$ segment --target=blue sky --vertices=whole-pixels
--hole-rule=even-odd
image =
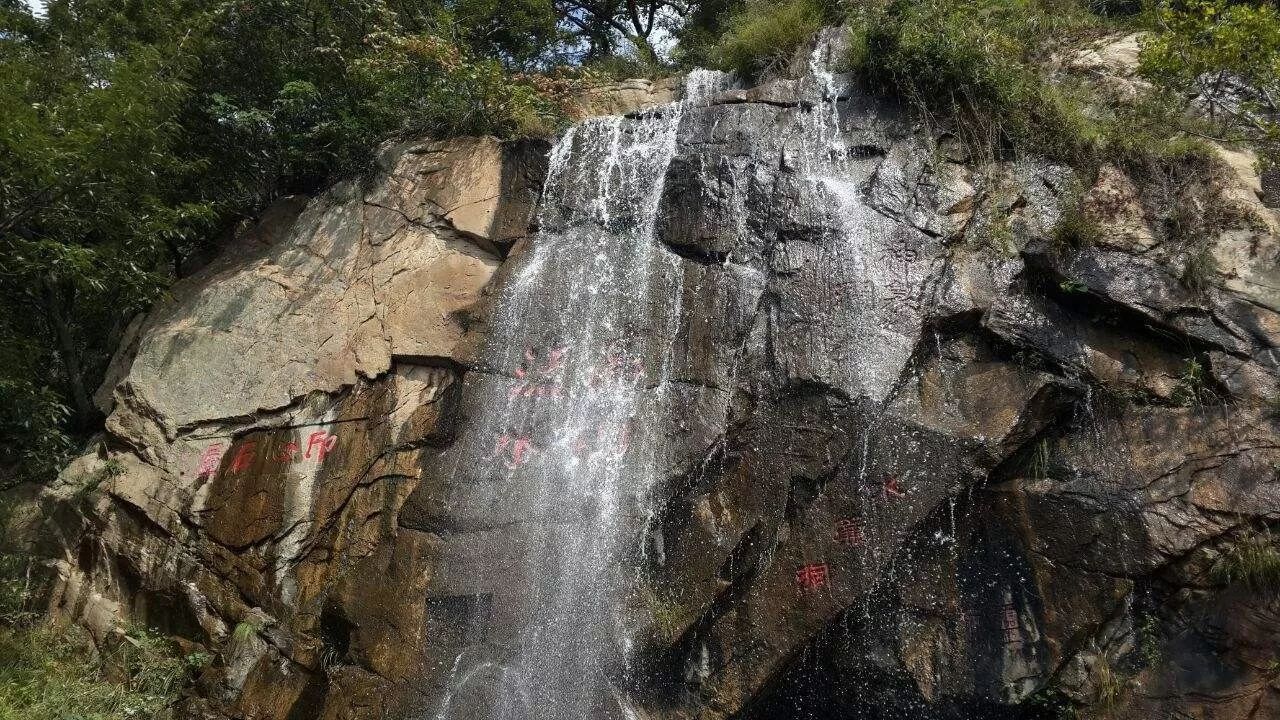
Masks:
[[[28,6],[32,8],[37,14],[43,14],[45,7],[45,0],[24,0]]]

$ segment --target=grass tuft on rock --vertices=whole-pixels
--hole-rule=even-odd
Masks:
[[[743,78],[757,78],[786,64],[800,47],[811,39],[824,24],[835,19],[833,9],[819,0],[789,0],[780,3],[752,0],[728,20],[727,28],[708,53],[715,64],[723,69],[733,71]]]
[[[1218,584],[1227,585],[1243,585],[1258,592],[1275,593],[1280,592],[1280,551],[1274,538],[1267,532],[1235,544],[1226,550],[1211,569],[1211,579]]]
[[[1052,232],[1051,241],[1054,250],[1061,255],[1068,255],[1097,244],[1101,239],[1101,231],[1097,224],[1088,217],[1077,204],[1065,210]]]
[[[1202,294],[1208,291],[1219,272],[1218,264],[1210,249],[1206,247],[1201,247],[1192,251],[1186,258],[1180,279],[1181,283],[1189,290],[1195,293]]]
[[[258,637],[261,631],[260,627],[252,622],[242,621],[235,626],[232,635],[233,642],[246,642]]]

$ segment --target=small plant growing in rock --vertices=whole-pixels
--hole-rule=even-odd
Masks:
[[[1153,667],[1159,665],[1163,656],[1160,641],[1161,636],[1160,629],[1160,619],[1153,613],[1147,612],[1142,614],[1138,624],[1138,647],[1139,653],[1148,667]]]
[[[1018,251],[1015,238],[1010,223],[1010,217],[994,208],[989,208],[986,213],[986,222],[982,234],[985,238],[989,247],[1008,257],[1013,257],[1017,255]]]
[[[1189,255],[1185,262],[1180,280],[1187,289],[1198,294],[1206,292],[1212,284],[1213,278],[1219,271],[1218,265],[1209,248],[1203,247]]]
[[[1055,253],[1062,256],[1069,255],[1096,244],[1101,240],[1101,231],[1097,224],[1085,215],[1078,205],[1065,211],[1054,228],[1050,238]]]
[[[1082,293],[1087,290],[1087,286],[1080,282],[1072,279],[1064,279],[1059,284],[1059,289],[1064,293],[1071,294]]]
[[[682,611],[680,605],[672,600],[663,597],[651,589],[646,588],[640,591],[641,610],[650,619],[655,639],[665,643],[673,641],[677,638],[681,628]]]
[[[1032,479],[1037,480],[1047,479],[1049,477],[1048,472],[1052,451],[1049,439],[1041,439],[1035,446],[1032,451],[1029,467],[1029,474]]]
[[[1080,716],[1080,711],[1072,701],[1059,691],[1041,690],[1030,696],[1021,704],[1031,711],[1029,717],[1038,718],[1044,720],[1077,720]]]
[[[246,621],[242,621],[237,624],[232,633],[232,641],[239,643],[246,642],[258,636],[260,632],[260,627],[253,623]]]
[[[1256,591],[1273,593],[1280,592],[1280,552],[1275,541],[1268,532],[1245,540],[1236,544],[1225,551],[1211,569],[1210,576],[1217,583],[1228,586],[1240,584]]]
[[[1106,657],[1102,656],[1096,666],[1094,671],[1096,686],[1095,701],[1099,708],[1106,709],[1112,709],[1118,704],[1124,688],[1124,680],[1115,670]]]
[[[1197,406],[1203,404],[1207,381],[1204,367],[1196,358],[1188,358],[1183,373],[1179,376],[1177,385],[1171,395],[1174,402],[1185,407]]]
[[[75,494],[76,498],[83,498],[95,491],[104,483],[121,476],[125,473],[124,465],[114,457],[105,461],[102,466],[92,473],[88,475],[76,489]]]

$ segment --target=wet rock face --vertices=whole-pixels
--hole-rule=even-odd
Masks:
[[[1117,717],[1266,718],[1280,711],[1274,666],[1280,643],[1274,596],[1211,572],[1280,518],[1279,301],[1274,292],[1275,218],[1257,201],[1210,240],[1223,272],[1190,290],[1180,266],[1189,251],[1166,229],[1160,204],[1113,167],[1090,179],[1034,160],[976,166],[947,134],[930,133],[829,75],[817,73],[624,119],[587,121],[554,150],[538,235],[530,232],[547,149],[482,139],[388,147],[374,183],[283,203],[139,325],[101,399],[112,408],[106,437],[46,494],[55,519],[45,540],[51,607],[104,632],[126,620],[156,625],[217,651],[185,705],[191,715],[245,718],[553,717],[571,702],[541,686],[513,702],[511,677],[563,680],[529,655],[535,648],[608,692],[574,699],[569,716],[671,718],[1038,718],[1065,702]],[[1075,186],[1101,237],[1088,248],[1061,247],[1052,232]],[[621,296],[595,299],[574,273],[593,266]],[[619,493],[556,494],[558,484],[600,477]],[[1249,179],[1230,176],[1205,192],[1248,200]],[[622,379],[632,387],[609,403],[590,390]],[[588,465],[568,471],[549,461],[554,447]],[[571,554],[563,548],[607,520],[609,529]],[[530,639],[531,627],[565,632],[570,644]],[[593,423],[594,436],[562,439],[566,423]]]

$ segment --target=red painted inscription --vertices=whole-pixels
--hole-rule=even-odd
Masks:
[[[864,543],[864,539],[862,529],[856,520],[846,519],[838,520],[835,526],[835,539],[842,544],[852,546],[860,546]]]
[[[810,563],[802,566],[795,572],[795,582],[804,590],[815,590],[828,585],[829,575],[827,563]]]
[[[237,451],[230,468],[230,472],[237,473],[251,465],[253,459],[254,451],[257,445],[257,441],[246,441],[241,444]]]
[[[311,434],[308,439],[306,450],[304,454],[304,459],[311,459],[314,453],[318,459],[322,461],[328,452],[332,451],[338,441],[337,435],[331,434],[326,431],[316,431]]]
[[[499,458],[508,469],[514,470],[529,461],[536,450],[530,437],[514,429],[509,429],[498,437],[493,455]]]
[[[223,445],[220,443],[209,445],[203,452],[200,459],[197,473],[198,477],[206,477],[214,474],[217,472],[223,453]]]
[[[509,397],[563,397],[563,377],[569,346],[541,348],[529,347],[525,349],[522,363],[514,372],[516,379],[520,381],[509,393]]]

